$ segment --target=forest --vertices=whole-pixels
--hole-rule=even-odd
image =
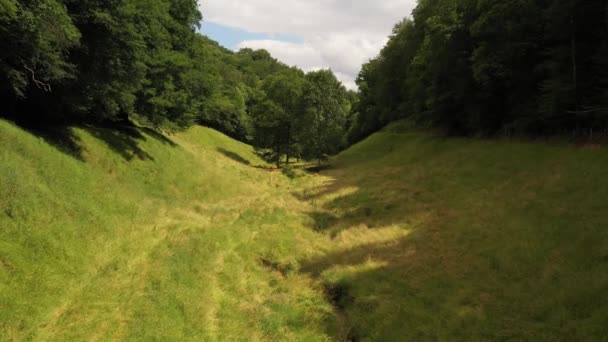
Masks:
[[[115,0],[111,1],[89,0],[2,0],[0,16],[0,55],[2,114],[30,124],[43,125],[54,122],[127,122],[131,120],[162,130],[176,131],[197,123],[210,126],[238,139],[268,150],[267,155],[277,162],[284,156],[288,164],[291,157],[313,159],[336,153],[396,120],[408,119],[417,126],[440,128],[449,134],[482,136],[505,135],[589,135],[606,133],[608,109],[608,24],[606,4],[598,0],[421,0],[413,13],[395,26],[387,44],[377,57],[364,64],[357,80],[359,92],[347,91],[329,69],[307,73],[279,62],[264,50],[243,49],[235,53],[196,32],[202,19],[195,0]]]
[[[70,123],[105,124],[112,123],[127,124],[133,122],[162,131],[179,131],[196,124],[207,125],[240,140],[255,144],[270,159],[280,164],[284,157],[288,164],[291,157],[313,159],[336,153],[347,145],[345,130],[355,95],[347,91],[330,70],[320,70],[307,73],[279,62],[264,50],[243,49],[235,53],[197,33],[202,17],[195,0],[30,0],[2,0],[0,16],[0,93],[2,115],[28,125],[41,126]]]
[[[608,3],[598,0],[420,0],[412,15],[396,25],[388,43],[377,57],[363,66],[358,78],[360,101],[357,118],[350,133],[350,141],[358,141],[392,121],[406,118],[419,126],[438,128],[449,134],[473,136],[517,135],[529,136],[550,135],[581,136],[606,135],[608,120]]]

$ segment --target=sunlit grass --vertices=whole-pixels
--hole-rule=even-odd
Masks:
[[[320,173],[305,174],[301,163],[294,179],[255,167],[265,165],[250,148],[210,129],[197,127],[167,138],[145,130],[123,133],[88,127],[70,129],[66,138],[41,138],[4,121],[0,121],[0,340],[240,340],[279,341],[362,340],[600,340],[607,335],[608,245],[608,189],[605,172],[608,162],[604,149],[582,150],[560,143],[447,139],[394,125],[331,160]]]
[[[281,264],[292,265],[317,253],[316,245],[324,242],[304,224],[300,214],[301,202],[281,190],[289,184],[285,177],[252,168],[265,164],[254,155],[252,148],[205,128],[195,128],[171,137],[169,142],[144,132],[123,136],[104,129],[90,128],[71,128],[72,137],[82,148],[78,155],[65,154],[60,142],[48,142],[0,120],[0,276],[0,331],[2,340],[106,340],[110,339],[237,340],[328,340],[327,324],[331,324],[333,312],[322,291],[307,277],[294,272],[282,274],[267,268],[260,261],[265,258]]]

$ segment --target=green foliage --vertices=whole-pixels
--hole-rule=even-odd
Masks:
[[[294,179],[298,177],[299,175],[295,168],[294,168],[291,166],[287,166],[282,169],[282,173],[286,176],[291,179]]]
[[[309,81],[303,71],[283,65],[264,50],[243,49],[236,53],[221,47],[215,42],[194,32],[202,18],[195,0],[35,0],[27,1],[3,0],[0,4],[0,97],[3,101],[2,115],[11,117],[24,124],[42,126],[58,122],[82,122],[89,123],[134,121],[157,130],[178,131],[197,123],[217,129],[239,140],[254,143],[259,149],[272,149],[278,167],[283,157],[289,163],[291,158],[311,157],[336,152],[344,146],[342,132],[348,123],[344,112],[350,112],[355,95],[335,90],[341,87],[331,74],[332,87]],[[314,91],[324,95],[324,104],[311,103]],[[323,132],[317,129],[315,138],[304,136],[314,125],[325,128]],[[330,107],[331,97],[335,97],[336,106]]]
[[[606,5],[598,1],[571,0],[567,1],[513,0],[504,1],[488,0],[442,0],[438,1],[420,1],[411,18],[398,24],[380,56],[363,66],[358,79],[361,97],[357,118],[351,127],[349,139],[354,143],[390,122],[402,118],[412,118],[419,122],[441,128],[450,133],[473,135],[488,135],[505,133],[548,134],[562,133],[564,129],[606,129],[608,114],[605,97],[608,79],[606,72],[606,53],[608,45],[608,26],[606,16]]]
[[[73,2],[69,7],[78,27],[83,34],[81,48],[71,53],[72,61],[79,66],[79,79],[65,91],[73,97],[74,111],[81,116],[99,116],[103,119],[122,119],[135,113],[157,127],[170,122],[178,126],[187,126],[193,101],[202,94],[195,92],[198,88],[186,86],[187,74],[194,66],[190,49],[194,39],[194,26],[200,16],[195,6],[188,12],[177,13],[173,6],[184,8],[185,2],[175,2],[164,0],[147,1],[135,0],[117,0],[112,3],[89,0]]]
[[[253,109],[252,113],[255,126],[256,136],[254,142],[258,147],[274,149],[276,165],[280,167],[280,160],[283,154],[285,154],[288,162],[290,157],[294,155],[293,146],[296,142],[295,135],[298,129],[296,122],[301,111],[300,104],[305,80],[302,72],[298,70],[286,69],[279,73],[273,74],[266,78],[262,83],[261,89],[265,96],[265,100],[257,104]]]
[[[346,144],[345,137],[346,120],[351,107],[347,91],[330,70],[322,70],[308,73],[306,77],[308,83],[303,95],[302,114],[299,121],[302,128],[299,138],[302,144],[304,157],[321,160],[326,155],[333,155],[343,149]]]
[[[172,1],[114,0],[110,1],[88,0],[34,0],[15,3],[11,0],[3,0],[0,14],[1,40],[0,65],[2,84],[0,95],[5,101],[4,114],[39,125],[52,120],[64,119],[86,121],[123,121],[133,116],[157,128],[176,129],[186,127],[192,123],[201,97],[206,96],[202,88],[202,67],[194,46],[196,36],[194,29],[201,19],[195,0]]]
[[[28,88],[32,87],[42,91],[52,91],[52,86],[56,82],[74,77],[74,68],[65,58],[70,49],[78,45],[80,34],[74,25],[63,2],[55,0],[18,1],[12,0],[1,0],[0,5],[0,95],[4,100],[13,102],[18,98],[23,98],[26,94]]]
[[[345,133],[348,123],[349,115],[357,98],[355,92],[348,93],[332,72],[327,70],[306,74],[299,69],[286,66],[270,56],[267,51],[246,49],[233,53],[208,42],[206,46],[212,53],[208,54],[208,78],[213,80],[211,85],[209,98],[204,105],[203,114],[198,117],[199,122],[217,129],[238,139],[251,142],[258,149],[271,151],[267,155],[280,168],[284,159],[288,165],[293,158],[315,158],[327,154],[333,154],[339,151],[346,145]]]

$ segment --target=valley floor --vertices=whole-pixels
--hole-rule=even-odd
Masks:
[[[111,132],[103,129],[77,128],[41,139],[9,123],[0,121],[0,200],[0,322],[1,340],[263,340],[311,341],[334,340],[600,340],[607,335],[608,303],[604,295],[608,289],[608,187],[604,178],[608,160],[603,150],[581,151],[572,147],[502,141],[445,139],[392,126],[333,159],[321,173],[303,173],[293,179],[255,167],[264,165],[249,148],[209,129],[198,128],[167,138],[144,131]]]

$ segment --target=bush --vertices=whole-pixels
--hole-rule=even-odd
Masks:
[[[298,174],[294,168],[290,166],[287,166],[282,169],[282,173],[291,179],[294,179],[298,177]]]

